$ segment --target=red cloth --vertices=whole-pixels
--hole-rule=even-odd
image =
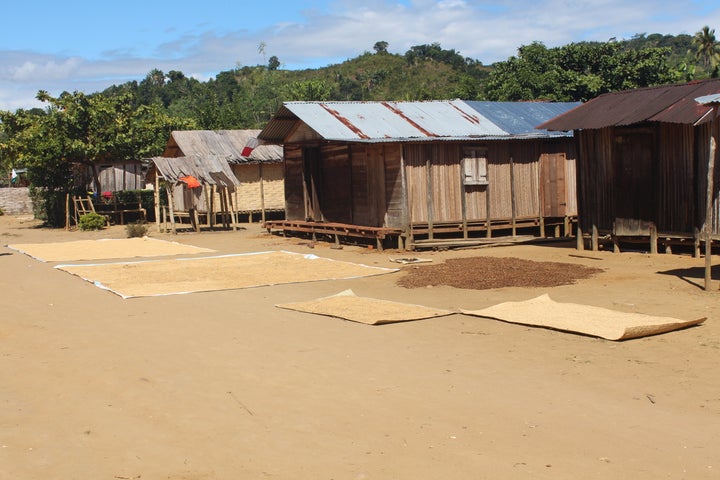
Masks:
[[[195,177],[191,176],[187,176],[183,177],[180,177],[179,180],[183,181],[188,187],[189,188],[196,188],[201,187],[201,185],[197,179]]]

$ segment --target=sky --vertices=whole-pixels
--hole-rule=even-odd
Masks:
[[[245,3],[237,0],[165,0],[109,2],[83,0],[20,0],[3,7],[0,28],[0,111],[44,106],[34,98],[39,90],[45,90],[55,97],[64,91],[98,92],[114,84],[143,79],[152,69],[177,70],[204,81],[237,66],[267,65],[269,57],[276,56],[284,69],[317,68],[335,64],[371,51],[377,41],[386,41],[390,53],[404,54],[412,46],[435,43],[487,65],[517,54],[518,47],[538,41],[551,48],[579,41],[602,41],[628,39],[637,34],[693,34],[707,25],[720,36],[720,3],[716,0],[546,0],[527,1],[439,0],[262,0]]]

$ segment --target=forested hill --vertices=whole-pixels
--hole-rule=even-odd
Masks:
[[[669,83],[708,77],[718,67],[700,54],[697,36],[684,35],[638,34],[629,40],[575,43],[548,49],[541,43],[520,46],[517,55],[489,66],[462,56],[454,50],[443,49],[439,44],[414,46],[404,54],[389,54],[387,42],[378,41],[372,50],[345,62],[317,69],[287,70],[282,68],[281,59],[271,56],[266,65],[244,66],[221,72],[206,83],[187,77],[182,72],[153,70],[142,81],[113,86],[102,93],[108,96],[131,91],[139,105],[160,105],[167,114],[192,121],[199,129],[261,128],[284,101],[299,100],[313,101],[322,100],[348,101],[369,100],[427,100],[434,99],[583,101],[609,91]]]

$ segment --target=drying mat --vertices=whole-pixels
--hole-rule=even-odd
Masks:
[[[309,301],[275,305],[276,307],[292,310],[335,317],[347,320],[373,325],[424,319],[449,315],[455,312],[416,305],[356,296],[352,290],[347,290],[332,296]]]
[[[23,244],[8,245],[6,246],[44,262],[53,261],[66,261],[97,260],[140,257],[149,257],[203,253],[215,252],[209,249],[146,237],[134,237],[136,238],[116,239],[82,240],[67,242]]]
[[[125,298],[177,294],[207,291],[246,288],[281,284],[362,277],[398,271],[394,269],[374,267],[285,251],[271,251],[206,257],[85,265],[57,265],[56,268],[78,276],[100,287],[111,291]]]
[[[659,334],[699,324],[706,318],[684,321],[673,318],[647,315],[636,313],[626,313],[598,307],[571,303],[561,303],[553,301],[547,294],[526,301],[502,303],[485,309],[472,311],[460,310],[464,314],[491,318],[508,322],[548,328],[599,337],[611,340],[623,340]]]

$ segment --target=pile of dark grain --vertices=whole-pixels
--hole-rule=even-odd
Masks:
[[[401,287],[414,288],[433,286],[451,286],[456,288],[480,290],[507,287],[551,287],[576,283],[576,281],[589,278],[601,272],[601,269],[574,264],[554,262],[538,262],[516,258],[471,257],[467,258],[449,259],[441,264],[416,266],[404,269],[404,274],[397,282]]]

